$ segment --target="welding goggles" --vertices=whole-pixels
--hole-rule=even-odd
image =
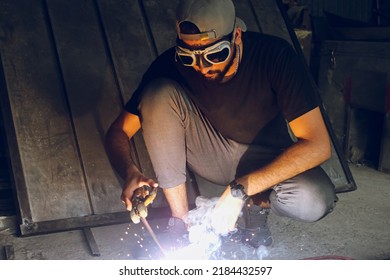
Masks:
[[[181,62],[185,66],[193,66],[197,64],[197,56],[202,56],[205,61],[213,65],[217,65],[225,62],[229,57],[232,51],[232,47],[234,40],[228,41],[230,40],[222,40],[204,49],[191,50],[183,47],[178,44],[176,46],[176,56]]]

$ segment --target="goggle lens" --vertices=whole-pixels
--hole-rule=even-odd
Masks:
[[[226,47],[221,50],[217,52],[208,54],[205,55],[206,60],[213,63],[221,63],[225,61],[226,61],[230,54],[230,49]]]
[[[181,62],[184,66],[193,66],[191,65],[195,64],[195,62],[194,57],[190,55],[182,54],[177,53],[177,55],[179,58]]]

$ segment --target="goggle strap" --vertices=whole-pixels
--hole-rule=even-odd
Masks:
[[[215,30],[210,30],[212,31],[205,32],[198,34],[185,34],[178,32],[178,35],[179,39],[184,40],[203,40],[201,41],[212,39],[216,39],[217,37]]]

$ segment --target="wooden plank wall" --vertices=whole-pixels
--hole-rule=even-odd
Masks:
[[[127,221],[128,217],[119,198],[122,181],[112,169],[103,147],[104,134],[140,81],[143,73],[154,58],[173,44],[175,40],[174,21],[177,1],[135,0],[0,0],[0,94],[5,124],[21,218],[21,233],[25,235],[80,227],[106,224],[118,221]],[[275,0],[256,1],[252,0],[236,0],[238,15],[246,21],[249,30],[260,31],[276,35],[291,40]],[[134,140],[135,161],[147,175],[155,177],[141,134],[137,134]],[[161,194],[152,206],[156,208],[167,206],[164,199]],[[196,190],[190,192],[190,201],[194,201]]]
[[[62,79],[45,12],[42,1],[15,0],[17,1],[2,1],[0,9],[2,25],[1,55],[11,116],[5,116],[4,121],[9,124],[13,122],[15,136],[10,144],[12,161],[23,223],[29,224],[33,222],[92,214],[91,208],[87,192],[86,183],[74,128],[74,123],[70,114]],[[3,100],[6,94],[3,87],[1,94]],[[14,131],[7,129],[7,136]]]

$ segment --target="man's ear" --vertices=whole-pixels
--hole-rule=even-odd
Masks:
[[[242,29],[239,27],[237,27],[235,31],[235,44],[241,44],[242,40]]]

